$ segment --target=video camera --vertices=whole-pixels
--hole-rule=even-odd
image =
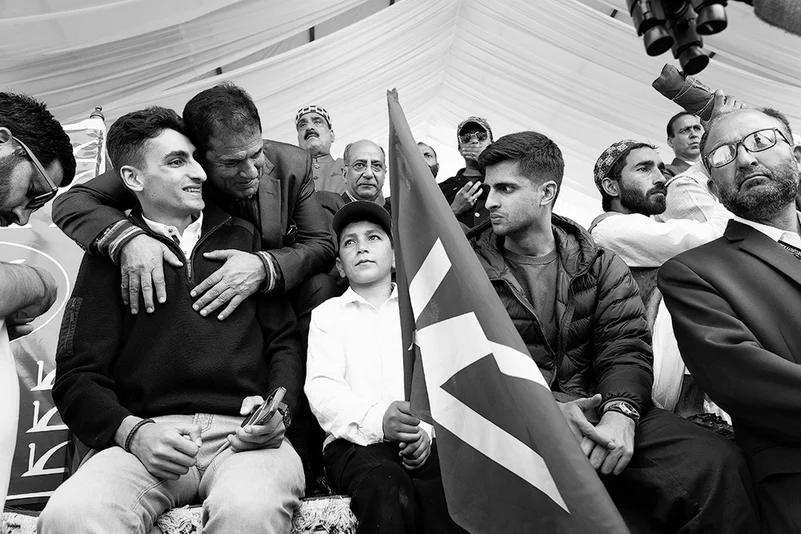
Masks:
[[[703,44],[701,36],[719,33],[727,27],[726,5],[728,0],[627,0],[627,5],[638,36],[642,36],[647,54],[651,56],[659,56],[671,48],[674,58],[679,60],[681,67],[685,74],[696,74],[704,69],[709,61],[709,57],[701,51]]]

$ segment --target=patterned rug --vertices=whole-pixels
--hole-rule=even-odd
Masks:
[[[292,534],[355,534],[357,523],[350,509],[350,497],[335,496],[305,499],[292,521]],[[178,508],[160,516],[151,534],[187,534],[200,532],[201,520],[201,506]],[[0,534],[36,534],[36,515],[8,511],[4,513],[0,525]]]

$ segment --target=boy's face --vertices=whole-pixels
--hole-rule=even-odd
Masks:
[[[141,188],[140,199],[147,216],[168,219],[190,215],[203,210],[204,206],[201,191],[201,185],[206,179],[206,174],[193,156],[195,148],[185,136],[173,130],[167,129],[155,138],[149,141],[143,156],[144,161],[140,173],[140,184]]]
[[[346,277],[352,286],[361,286],[370,285],[386,280],[387,284],[390,280],[393,258],[393,251],[391,241],[385,230],[378,224],[368,221],[358,221],[349,224],[341,231],[339,253],[336,264],[340,274]]]

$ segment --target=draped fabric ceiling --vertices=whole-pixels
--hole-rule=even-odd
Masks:
[[[96,105],[102,105],[108,124],[123,113],[156,103],[180,110],[192,95],[225,79],[246,87],[259,105],[265,137],[296,143],[293,119],[297,108],[314,102],[330,111],[337,139],[332,150],[338,156],[348,142],[367,137],[387,146],[386,89],[396,87],[414,135],[437,149],[442,166],[440,179],[451,175],[463,164],[456,150],[455,126],[468,115],[486,116],[496,137],[525,129],[541,130],[557,142],[565,155],[567,175],[555,210],[586,225],[602,210],[592,177],[593,162],[606,146],[622,138],[644,139],[660,146],[663,160],[674,157],[665,142],[665,122],[679,108],[649,87],[665,62],[674,62],[670,54],[648,58],[630,23],[624,0],[401,0],[392,5],[386,0],[6,0],[0,10],[0,88],[31,93],[46,101],[59,119],[66,122],[84,119]],[[698,79],[756,105],[770,105],[787,113],[796,132],[801,134],[801,39],[759,21],[748,6],[733,1],[728,5],[729,27],[723,33],[705,39],[705,50],[717,54]]]

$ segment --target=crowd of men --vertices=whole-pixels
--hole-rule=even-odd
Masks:
[[[317,104],[301,107],[295,118],[298,147],[263,138],[258,110],[245,90],[228,82],[202,91],[187,103],[182,114],[157,106],[125,114],[111,125],[106,142],[112,170],[61,194],[53,204],[53,221],[86,251],[61,324],[53,398],[64,421],[77,438],[92,449],[80,468],[52,496],[39,519],[39,532],[149,531],[159,515],[175,506],[202,502],[204,532],[287,532],[302,497],[331,491],[349,495],[360,533],[464,532],[448,515],[433,427],[413,414],[404,395],[401,331],[389,200],[383,196],[387,167],[385,148],[368,139],[350,143],[336,160],[330,153],[335,137],[330,114]],[[801,220],[796,209],[800,162],[787,119],[777,110],[752,108],[718,91],[709,123],[683,111],[667,121],[667,142],[676,155],[667,167],[652,144],[627,138],[600,153],[592,177],[603,201],[589,230],[553,212],[562,185],[564,162],[560,148],[543,133],[526,131],[495,138],[487,120],[471,115],[456,127],[457,144],[466,166],[439,184],[444,197],[547,383],[579,445],[621,510],[647,511],[627,520],[648,532],[801,533],[801,461],[801,437],[791,420],[801,409],[801,331],[793,317],[801,305]],[[42,104],[29,97],[0,92],[0,225],[21,224],[73,180],[75,163],[66,134]],[[30,266],[0,263],[0,314],[15,337],[54,302],[56,286],[50,273]],[[284,397],[268,420],[244,424],[244,418],[281,387]],[[733,426],[735,442],[690,420],[711,412]],[[417,144],[433,178],[440,172],[435,149]]]

